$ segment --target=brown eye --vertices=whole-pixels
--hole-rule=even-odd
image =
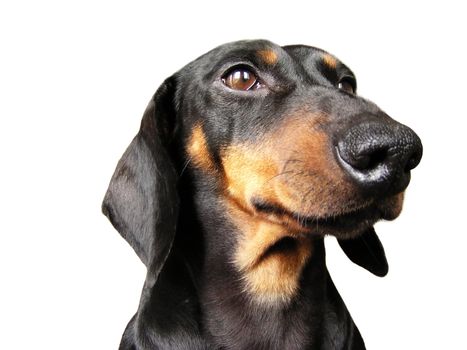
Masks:
[[[228,73],[227,75],[222,78],[223,83],[232,89],[246,91],[254,89],[259,87],[258,79],[255,74],[246,68],[237,68]]]
[[[349,80],[348,79],[344,79],[339,82],[337,87],[341,90],[351,94],[355,94],[355,87],[354,89],[355,84]]]

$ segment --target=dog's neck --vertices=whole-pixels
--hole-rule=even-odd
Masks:
[[[216,348],[226,344],[238,344],[238,349],[262,348],[267,349],[303,349],[338,348],[350,339],[348,334],[355,332],[354,336],[360,337],[343,303],[328,274],[325,263],[324,239],[322,237],[312,238],[281,233],[285,240],[278,236],[275,225],[268,223],[259,223],[252,219],[248,222],[223,199],[212,192],[204,192],[197,197],[204,200],[195,199],[198,216],[196,222],[201,228],[198,233],[203,232],[203,237],[197,237],[204,242],[204,260],[199,262],[194,274],[198,291],[203,327],[209,340]],[[277,235],[277,239],[263,241],[252,247],[242,247],[242,240],[247,230],[239,225],[239,219],[251,229],[265,230],[264,234]],[[259,249],[257,256],[259,260],[251,259],[252,265],[242,265],[241,254],[247,255],[244,260],[248,260],[255,247]],[[260,243],[264,241],[279,244],[270,251]],[[217,203],[205,209],[205,203]],[[263,234],[256,232],[249,232],[249,234]],[[206,196],[213,196],[207,201]],[[279,288],[274,288],[274,281]]]

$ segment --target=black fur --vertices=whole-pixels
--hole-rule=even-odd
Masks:
[[[318,60],[323,51],[308,46],[292,46],[281,48],[267,41],[242,41],[221,46],[192,62],[164,82],[150,102],[143,117],[140,130],[118,164],[103,203],[103,210],[114,226],[134,249],[148,269],[138,310],[127,326],[120,346],[121,350],[178,349],[355,349],[364,349],[364,343],[333,283],[326,268],[323,235],[313,237],[313,252],[301,275],[299,293],[291,302],[281,307],[270,308],[252,304],[241,283],[241,274],[231,263],[236,240],[236,228],[229,219],[218,190],[219,180],[202,172],[190,163],[185,148],[194,126],[201,120],[214,166],[213,175],[222,169],[221,148],[230,144],[258,138],[288,115],[303,106],[310,112],[325,112],[337,121],[330,126],[322,126],[330,135],[339,134],[348,124],[342,122],[363,113],[389,118],[373,104],[357,96],[338,91],[335,84],[342,75],[353,77],[352,72],[341,63],[334,71]],[[351,260],[379,276],[387,274],[387,263],[381,243],[372,228],[368,227],[365,233],[350,240],[339,237],[341,246]],[[259,91],[253,96],[226,88],[220,79],[226,71],[238,64],[252,66],[268,84],[270,93]],[[278,62],[272,69],[253,54],[264,48],[279,52]],[[257,209],[264,212],[278,210],[265,203],[257,202]],[[275,249],[294,249],[293,242],[284,241]],[[358,216],[341,223],[352,225]],[[322,222],[323,227],[340,222],[333,222]]]

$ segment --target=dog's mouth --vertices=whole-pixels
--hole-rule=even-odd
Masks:
[[[251,202],[257,213],[266,216],[268,219],[282,224],[298,231],[305,231],[320,235],[333,235],[339,238],[345,238],[352,237],[360,233],[380,220],[393,220],[398,216],[401,210],[403,193],[377,202],[374,201],[359,208],[342,213],[318,217],[300,214],[289,210],[278,204],[268,202],[258,198],[254,198]]]

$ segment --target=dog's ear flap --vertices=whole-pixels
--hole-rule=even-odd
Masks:
[[[372,227],[356,238],[343,240],[344,239],[338,239],[338,243],[349,259],[356,264],[364,268],[377,276],[382,277],[388,273],[388,265],[383,246],[376,233],[373,227]]]
[[[174,100],[175,92],[175,78],[169,78],[159,88],[149,103],[142,120],[140,130],[127,149],[118,163],[103,202],[102,209],[118,232],[126,239],[146,266],[156,273],[156,278],[170,252],[174,239],[178,214],[177,174],[171,156],[170,143],[175,123],[176,111]]]

